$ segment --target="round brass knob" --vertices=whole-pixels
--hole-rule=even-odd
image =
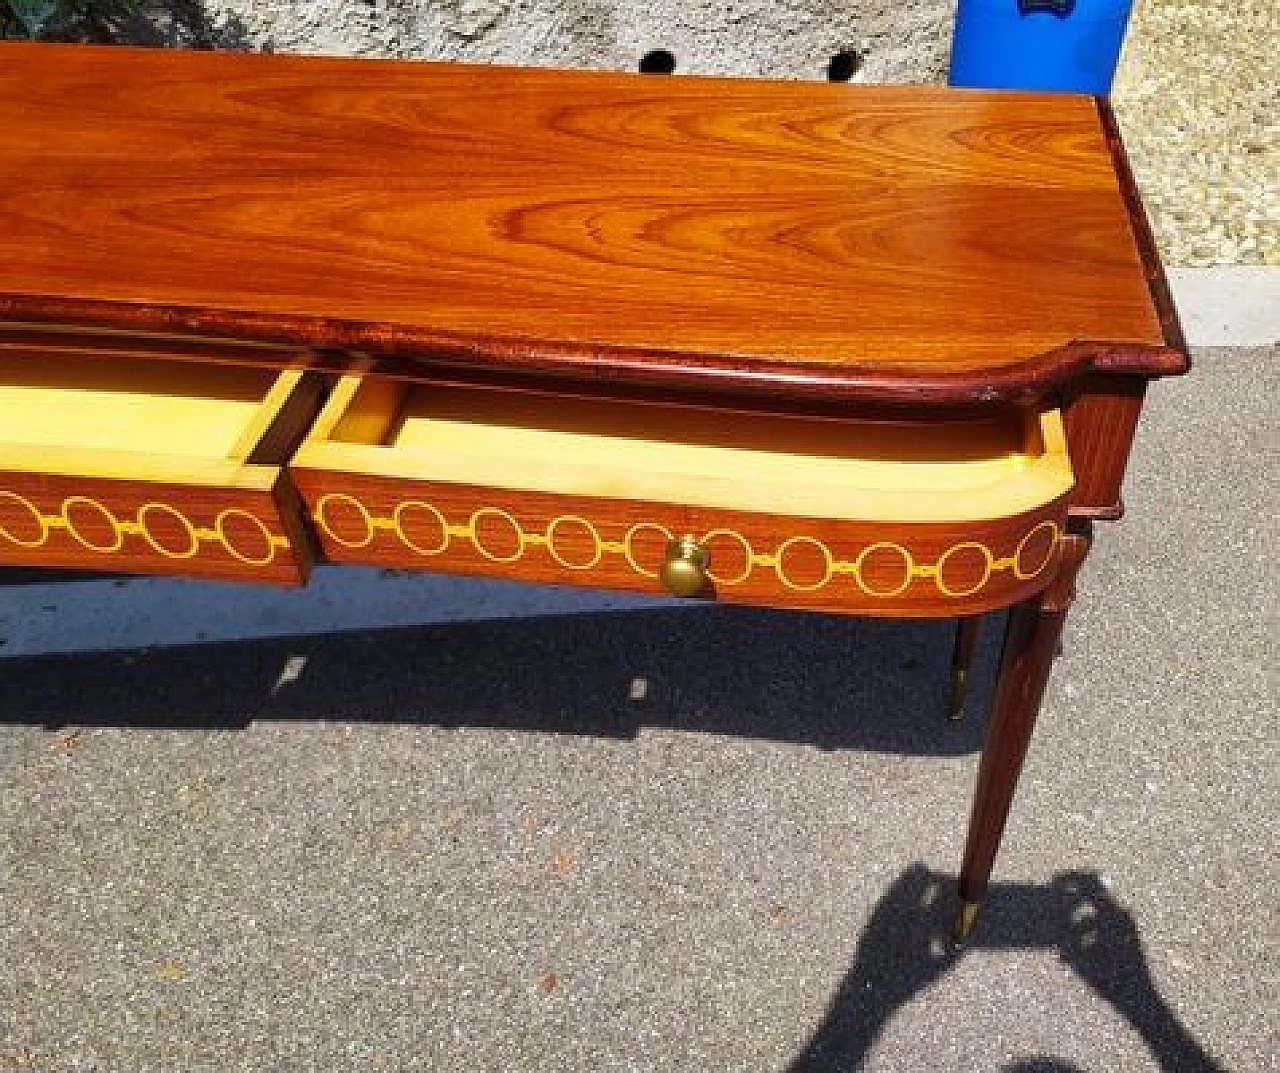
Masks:
[[[665,560],[660,571],[660,577],[665,587],[676,596],[691,597],[697,595],[705,589],[709,581],[707,570],[709,559],[708,549],[691,534],[685,534],[670,541],[667,546]]]

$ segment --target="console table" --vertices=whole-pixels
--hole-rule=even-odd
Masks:
[[[961,873],[957,939],[974,926],[1093,520],[1119,518],[1121,482],[1148,380],[1186,371],[1185,348],[1108,105],[1089,97],[630,75],[474,66],[5,43],[0,60],[0,564],[299,584],[317,558],[855,614],[957,618],[951,711],[958,715],[979,614],[1011,608]]]

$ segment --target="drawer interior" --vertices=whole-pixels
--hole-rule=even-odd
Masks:
[[[181,342],[51,332],[0,333],[0,562],[24,567],[87,570],[297,584],[306,579],[311,548],[296,496],[282,468],[318,413],[327,379],[303,370],[209,360],[197,342],[188,348]]]
[[[403,384],[381,378],[344,377],[295,459],[294,466],[401,478],[831,518],[933,520],[1001,517],[1051,502],[1073,484],[1059,412],[1010,410],[982,417],[931,423],[770,414],[744,409],[699,407],[677,402],[565,395],[545,390],[448,384]]]
[[[103,477],[227,483],[236,471],[252,463],[279,464],[284,458],[271,456],[269,432],[292,397],[302,373],[250,367],[141,358],[96,358],[54,351],[17,353],[0,351],[0,467],[27,471],[68,472]]]

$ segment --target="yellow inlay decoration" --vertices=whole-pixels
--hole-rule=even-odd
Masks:
[[[957,598],[968,597],[985,586],[993,571],[995,560],[991,550],[984,545],[970,540],[950,547],[937,561],[934,581],[940,591],[945,595]],[[947,564],[956,556],[970,549],[976,551],[982,557],[984,566],[981,578],[968,587],[953,587],[948,584],[945,577]]]
[[[430,556],[439,554],[446,550],[452,536],[457,531],[449,526],[447,521],[438,509],[427,503],[412,500],[403,502],[397,506],[392,519],[393,527],[399,538],[404,544],[420,555]],[[440,530],[439,542],[433,546],[423,546],[408,535],[405,529],[405,520],[407,513],[414,510],[425,512]]]
[[[469,538],[474,548],[485,558],[498,563],[511,563],[521,559],[529,540],[519,523],[512,515],[498,508],[490,507],[482,507],[473,512],[469,521]],[[510,526],[516,537],[516,550],[508,555],[501,555],[486,548],[479,537],[478,527],[482,519],[491,517],[496,518]],[[545,536],[540,539],[545,541]]]
[[[33,539],[24,539],[0,525],[0,537],[20,547],[31,548],[42,546],[48,540],[50,527],[49,522],[30,501],[14,492],[0,491],[0,508],[7,502],[15,503],[29,514],[39,529],[39,534]]]
[[[1021,538],[1012,556],[999,557],[984,543],[966,540],[949,546],[933,563],[917,563],[911,551],[895,541],[878,541],[865,546],[853,561],[838,560],[822,540],[802,534],[789,537],[770,552],[757,550],[744,535],[730,528],[712,529],[698,540],[704,546],[724,537],[736,542],[742,550],[743,569],[722,575],[708,568],[708,575],[717,585],[732,586],[746,583],[756,568],[770,569],[783,586],[796,592],[812,592],[831,584],[836,577],[851,577],[860,591],[873,598],[890,599],[906,592],[914,580],[928,580],[944,596],[960,599],[974,595],[987,585],[994,573],[1010,571],[1018,581],[1028,581],[1040,575],[1050,564],[1063,533],[1057,521],[1042,520]],[[635,554],[635,540],[644,533],[658,534],[664,547],[673,537],[670,529],[658,523],[641,521],[630,526],[621,541],[605,540],[590,519],[566,513],[551,520],[542,531],[528,530],[506,510],[484,506],[472,512],[465,526],[450,522],[436,506],[415,499],[399,503],[390,518],[374,516],[360,500],[344,493],[326,493],[316,503],[312,517],[326,536],[339,546],[355,550],[369,546],[379,531],[393,532],[404,546],[426,558],[443,553],[455,538],[468,541],[478,554],[495,563],[510,564],[522,558],[530,547],[543,547],[556,563],[568,570],[588,570],[599,564],[605,554],[621,555],[637,575],[656,580],[659,572],[641,564]],[[441,534],[438,543],[427,547],[405,533],[405,515],[411,510],[424,512]],[[900,561],[901,580],[876,584],[868,577],[873,559],[887,555]],[[516,546],[510,554],[495,549],[496,537],[490,532],[487,547],[476,528],[486,520],[509,529]],[[566,544],[576,530],[590,539],[591,553],[585,561],[573,561],[566,553]],[[806,550],[817,555],[821,567],[815,580],[800,580],[797,559]],[[981,564],[974,581],[960,583],[954,576],[966,557],[976,555]],[[356,522],[355,535],[335,529],[336,509],[347,508]],[[1036,562],[1026,561],[1041,539],[1046,544],[1043,553],[1035,551]]]
[[[138,524],[144,538],[154,551],[167,557],[182,559],[193,557],[198,553],[201,542],[199,532],[185,516],[175,509],[165,504],[149,503],[139,509]],[[183,529],[187,543],[179,550],[165,547],[151,533],[147,524],[147,517],[150,512],[162,513],[175,520]]]
[[[215,517],[213,527],[198,526],[179,510],[165,503],[149,502],[142,505],[133,517],[119,517],[97,499],[81,495],[66,496],[59,505],[56,513],[45,513],[29,499],[12,491],[0,490],[0,515],[8,505],[14,505],[27,514],[36,532],[36,536],[24,536],[15,530],[22,522],[0,525],[0,540],[27,549],[43,548],[57,531],[62,531],[83,548],[102,555],[121,553],[127,537],[138,537],[156,554],[168,559],[182,560],[196,557],[202,544],[218,544],[232,557],[250,566],[266,566],[275,560],[279,551],[291,547],[288,539],[271,531],[267,524],[254,514],[239,508],[225,508]],[[167,545],[157,533],[160,518],[167,518],[176,524],[183,536],[180,546]],[[257,532],[246,549],[243,536],[236,538],[228,529],[241,522]],[[104,529],[111,535],[107,538],[94,532],[95,527]]]
[[[848,572],[852,573],[856,583],[862,591],[873,597],[888,598],[899,595],[909,587],[913,575],[919,576],[911,554],[908,550],[895,542],[882,541],[871,544],[861,552]],[[886,551],[901,557],[903,566],[903,576],[900,584],[890,589],[874,589],[865,580],[864,567],[869,557],[881,551]]]
[[[227,552],[244,563],[255,566],[265,566],[275,558],[277,547],[277,540],[265,524],[256,516],[238,508],[229,508],[222,511],[217,517],[215,524],[215,533]],[[244,519],[259,531],[263,539],[263,553],[257,556],[253,556],[238,549],[230,538],[226,530],[227,522],[236,518]]]
[[[659,533],[663,539],[663,547],[674,538],[670,530],[658,523],[640,522],[631,526],[625,535],[623,553],[628,563],[636,573],[647,578],[656,580],[659,576],[658,570],[650,571],[639,564],[634,555],[632,543],[637,534],[646,531],[653,531]]]
[[[552,557],[561,565],[569,569],[579,570],[592,568],[600,562],[604,552],[603,541],[593,525],[587,519],[574,515],[562,515],[550,522],[546,531],[546,546]],[[588,562],[573,563],[566,559],[557,549],[555,543],[557,530],[564,525],[582,526],[589,533],[593,547],[593,553]]]
[[[337,493],[328,493],[320,498],[316,505],[313,517],[331,540],[344,547],[356,549],[365,547],[373,541],[375,533],[375,524],[363,503],[348,495]],[[355,510],[362,520],[364,532],[361,537],[354,539],[339,534],[331,523],[328,514],[329,509],[337,505],[348,506]],[[400,532],[398,519],[379,519],[378,526],[395,530],[404,539]]]
[[[733,530],[725,529],[717,529],[709,532],[702,537],[701,543],[709,548],[715,538],[725,536],[737,541],[742,548],[743,556],[743,568],[738,574],[731,576],[723,576],[712,570],[709,563],[706,572],[707,576],[716,584],[735,585],[745,582],[750,575],[755,565],[755,555],[751,546],[745,537]]]
[[[1050,561],[1060,536],[1059,528],[1053,521],[1042,521],[1022,538],[1018,545],[1012,560],[1000,560],[997,565],[1003,568],[1010,567],[1019,580],[1028,580],[1040,574]],[[1029,544],[1041,533],[1047,533],[1048,537],[1043,558],[1034,568],[1029,569],[1023,566],[1022,558]]]
[[[772,557],[772,564],[777,577],[783,585],[795,591],[808,592],[824,587],[831,580],[834,570],[834,561],[830,550],[821,542],[806,536],[794,536],[783,542]],[[789,549],[804,546],[815,547],[822,558],[824,566],[823,573],[816,581],[805,583],[794,582],[784,564],[784,557]]]

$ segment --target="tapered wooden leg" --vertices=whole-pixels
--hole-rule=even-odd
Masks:
[[[981,757],[959,885],[960,904],[952,934],[956,942],[964,942],[975,923],[979,904],[985,893],[1035,721],[1038,714],[1053,657],[1074,592],[1074,580],[1091,544],[1091,529],[1087,522],[1072,523],[1065,537],[1061,565],[1051,585],[1036,598],[1011,609],[1005,637],[998,684],[985,746]]]
[[[969,679],[981,623],[980,616],[968,616],[958,619],[953,650],[947,718],[952,721],[958,721],[963,717]]]

